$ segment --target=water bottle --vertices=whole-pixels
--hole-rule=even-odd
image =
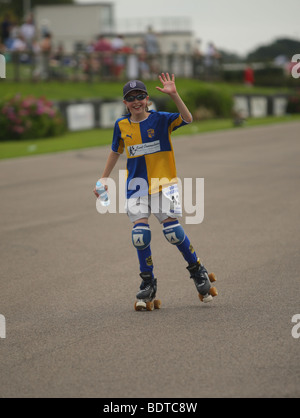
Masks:
[[[110,204],[110,200],[107,192],[104,185],[99,181],[97,181],[96,186],[96,191],[99,195],[98,199],[99,199],[102,206],[109,206]]]

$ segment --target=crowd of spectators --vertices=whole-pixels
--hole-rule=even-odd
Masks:
[[[33,51],[36,47],[37,34],[32,15],[30,15],[24,19],[24,20],[19,26],[7,13],[3,19],[1,23],[1,33],[0,35],[2,44],[8,52],[15,51]]]
[[[42,33],[38,33],[31,14],[27,16],[21,24],[19,24],[6,13],[1,23],[0,41],[1,49],[1,53],[5,53],[9,60],[13,60],[14,54],[15,52],[19,63],[34,63],[34,77],[45,79],[49,77],[49,64],[48,59],[52,49],[52,34],[48,31],[42,31]]]
[[[90,42],[86,49],[90,56],[85,60],[84,67],[86,73],[96,73],[100,72],[102,78],[106,79],[112,77],[115,79],[123,78],[125,70],[129,78],[136,78],[139,76],[144,79],[148,79],[155,76],[159,70],[156,55],[160,53],[159,44],[153,31],[150,29],[141,40],[139,44],[133,47],[126,43],[123,35],[117,35],[110,39],[100,34],[95,40]]]
[[[33,77],[37,79],[46,79],[55,76],[59,76],[60,72],[59,67],[68,66],[78,66],[82,72],[84,77],[92,77],[98,75],[103,79],[121,79],[124,75],[124,71],[130,71],[135,78],[139,75],[145,79],[150,78],[152,73],[158,69],[155,65],[147,60],[147,55],[160,53],[155,33],[149,29],[141,43],[135,49],[125,43],[124,36],[118,35],[109,39],[105,36],[101,35],[91,40],[89,44],[81,48],[68,56],[64,53],[64,49],[63,45],[54,46],[52,35],[49,30],[42,30],[42,33],[38,32],[33,19],[32,15],[27,16],[21,24],[17,24],[7,13],[1,21],[0,32],[0,53],[5,53],[9,60],[13,60],[15,52],[19,63],[26,64],[32,64],[33,70]],[[78,54],[75,60],[75,54]]]
[[[130,78],[132,79],[140,77],[144,79],[154,78],[161,71],[159,58],[160,45],[156,34],[150,26],[138,43],[133,47],[128,45],[122,35],[106,37],[101,34],[87,44],[74,50],[74,54],[65,54],[63,45],[57,45],[53,41],[51,32],[46,27],[38,31],[32,15],[27,16],[22,23],[18,25],[8,14],[2,19],[0,37],[0,53],[4,53],[15,63],[30,64],[32,68],[32,79],[42,79],[70,77],[70,72],[66,69],[75,68],[78,74],[82,74],[82,79],[91,79],[95,77],[99,77],[104,80]],[[212,71],[214,59],[218,54],[211,43],[205,57],[198,51],[198,55],[206,67]]]

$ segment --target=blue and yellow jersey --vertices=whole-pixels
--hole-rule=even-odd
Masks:
[[[117,153],[122,154],[125,149],[127,156],[127,199],[133,195],[137,196],[137,191],[139,188],[139,196],[156,193],[164,187],[177,182],[176,168],[173,148],[171,140],[171,133],[178,128],[187,124],[182,118],[179,113],[173,113],[150,111],[149,117],[140,123],[131,122],[128,115],[121,118],[116,121],[114,131],[112,146],[112,150]]]

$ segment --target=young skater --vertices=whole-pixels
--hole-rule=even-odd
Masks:
[[[133,224],[132,235],[132,242],[137,251],[140,269],[140,276],[142,280],[135,305],[135,310],[159,308],[160,303],[153,303],[157,290],[157,280],[154,275],[151,251],[151,233],[148,220],[152,212],[163,227],[163,233],[169,243],[177,247],[188,264],[187,268],[195,284],[201,300],[205,302],[211,301],[213,296],[217,295],[216,289],[211,287],[211,281],[215,280],[214,275],[209,275],[197,255],[177,218],[183,215],[178,195],[175,159],[171,139],[171,133],[182,126],[191,123],[193,119],[189,110],[177,92],[174,75],[170,78],[169,73],[163,73],[158,77],[163,87],[156,87],[159,91],[170,96],[176,105],[178,113],[148,111],[149,98],[146,86],[139,80],[130,81],[123,87],[123,97],[128,114],[116,121],[115,125],[111,151],[109,155],[100,181],[107,188],[105,179],[109,177],[119,157],[125,150],[127,155],[127,170],[128,174],[126,190],[127,196],[127,213],[130,220]],[[98,196],[95,188],[94,193]]]

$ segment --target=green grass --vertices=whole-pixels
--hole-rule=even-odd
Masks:
[[[16,83],[0,79],[0,99],[8,98],[16,94],[20,94],[25,96],[30,95],[37,97],[44,96],[51,100],[75,100],[95,98],[112,99],[116,98],[121,99],[124,82],[96,82],[92,84],[85,82],[48,82],[32,83],[28,82]],[[232,94],[262,94],[271,95],[277,93],[286,93],[292,90],[284,88],[254,87],[247,87],[242,84],[228,84],[220,82],[210,83],[197,80],[187,79],[177,79],[176,84],[179,92],[183,94],[187,91],[193,90],[201,85],[206,85],[208,84],[220,87]],[[155,87],[160,85],[159,80],[149,80],[146,83],[150,97],[165,97],[161,93],[157,91]]]
[[[97,129],[99,130],[94,130],[75,132],[69,132],[65,135],[53,138],[46,138],[32,140],[14,141],[5,141],[0,144],[0,159],[12,158],[24,156],[42,154],[72,150],[107,145],[111,143],[113,130],[111,129]]]
[[[111,144],[113,132],[113,129],[98,129],[94,130],[68,133],[60,137],[46,139],[42,139],[21,141],[7,141],[0,143],[0,159],[14,158],[24,156],[35,155],[87,148],[107,145]],[[233,123],[231,119],[224,119],[210,120],[199,122],[195,122],[178,130],[173,133],[173,137],[184,135],[192,135],[221,130],[234,129],[246,129],[253,126],[266,125],[276,123],[296,121],[300,121],[300,115],[259,118],[253,118],[246,121],[244,127],[238,128],[233,128]]]

